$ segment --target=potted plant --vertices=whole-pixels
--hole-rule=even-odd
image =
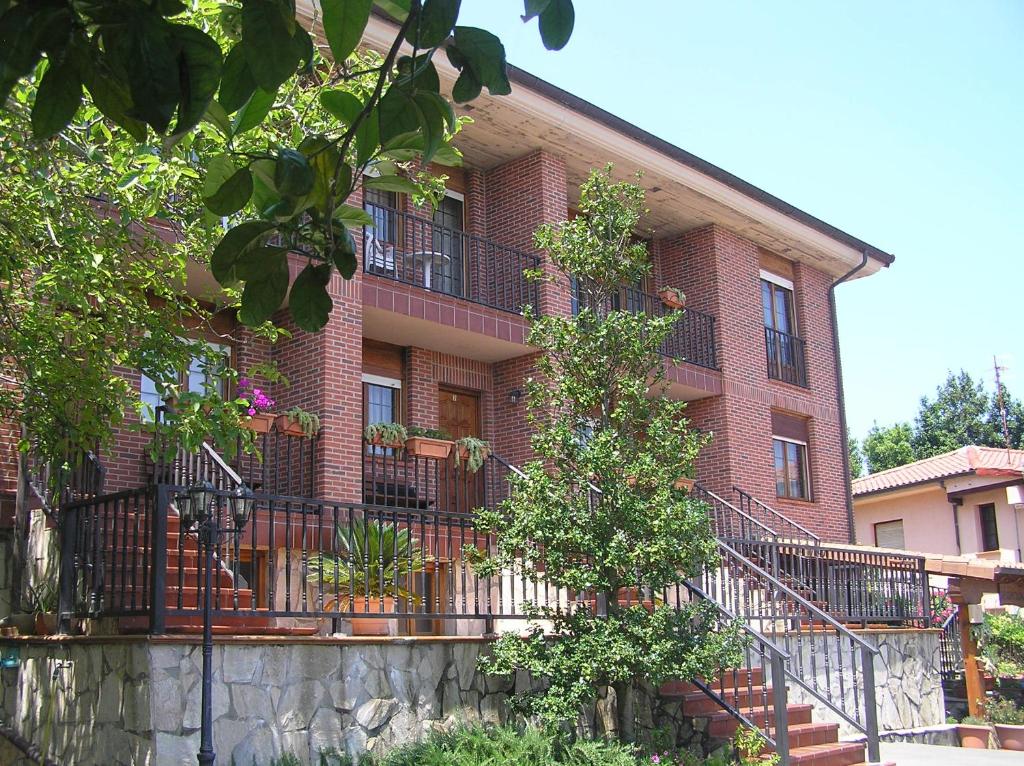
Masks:
[[[278,432],[290,436],[312,438],[320,431],[320,422],[318,416],[308,412],[297,406],[277,416],[274,422],[275,428]]]
[[[55,633],[57,628],[58,592],[56,578],[44,575],[34,586],[28,585],[29,599],[34,617],[34,630],[36,635],[51,635]]]
[[[307,581],[322,591],[325,611],[349,612],[353,635],[376,636],[388,634],[388,615],[395,612],[395,599],[415,605],[422,599],[404,586],[414,583],[414,575],[424,569],[424,559],[418,539],[412,536],[410,530],[391,523],[356,518],[347,523],[338,523],[335,534],[336,554],[321,553],[312,557],[307,565]],[[412,611],[402,603],[399,611]]]
[[[411,456],[445,459],[449,456],[454,446],[449,434],[442,430],[417,427],[413,427],[408,430],[408,438],[405,443],[405,447]]]
[[[973,749],[988,749],[989,740],[993,730],[984,719],[972,716],[965,716],[956,728],[961,743],[961,747]]]
[[[371,445],[397,449],[403,447],[408,437],[407,429],[402,424],[381,422],[368,425],[364,430],[364,440]]]
[[[665,286],[659,289],[658,294],[664,305],[672,309],[682,309],[685,307],[686,297],[684,293],[681,289],[669,286]]]
[[[678,477],[675,481],[673,485],[675,489],[684,491],[690,493],[693,489],[695,485],[695,480],[694,471],[692,466],[684,471],[682,476]]]
[[[238,397],[248,418],[245,424],[250,430],[260,434],[264,434],[269,432],[276,418],[275,414],[271,412],[276,403],[261,388],[256,388],[248,378],[241,378],[238,382]]]
[[[465,460],[467,470],[474,473],[480,469],[490,453],[490,446],[488,442],[473,436],[466,436],[455,441],[455,461],[458,468]]]
[[[1024,751],[1024,711],[1020,708],[1010,699],[997,697],[986,704],[986,718],[994,727],[1000,748],[1015,751]]]

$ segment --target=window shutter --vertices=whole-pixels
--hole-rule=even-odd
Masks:
[[[899,520],[884,522],[875,524],[875,543],[877,547],[897,549],[905,549],[903,519]]]
[[[794,440],[809,444],[808,431],[808,419],[798,417],[780,412],[773,411],[771,414],[773,435],[781,438]]]

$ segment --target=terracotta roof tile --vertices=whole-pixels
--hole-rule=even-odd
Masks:
[[[991,476],[1005,475],[1011,476],[1024,474],[1024,450],[1010,450],[1008,456],[1007,449],[975,446],[969,446],[912,463],[865,476],[851,482],[854,496],[885,490],[972,473]]]

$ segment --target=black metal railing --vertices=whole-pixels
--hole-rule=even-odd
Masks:
[[[715,316],[687,308],[678,312],[680,316],[660,350],[663,356],[711,369],[718,369],[715,333]],[[582,288],[577,280],[572,283],[572,304],[574,315],[583,305],[595,311],[599,308],[603,311],[628,311],[632,313],[644,313],[654,316],[663,316],[674,311],[663,304],[659,297],[631,287],[623,287],[604,307],[597,307]]]
[[[944,679],[953,680],[960,678],[964,672],[964,662],[958,618],[959,606],[952,601],[946,588],[931,586],[930,591],[930,626],[940,628],[940,663],[941,673]]]
[[[733,486],[733,491],[737,498],[737,506],[742,512],[772,528],[780,538],[792,541],[801,541],[815,543],[820,543],[820,537],[812,532],[802,525],[759,500],[739,487]]]
[[[22,455],[24,476],[27,487],[39,502],[44,513],[51,518],[55,518],[57,510],[66,503],[103,494],[106,470],[96,453],[89,451],[81,451],[68,454],[64,459],[42,459],[35,450]]]
[[[207,480],[219,489],[229,489],[243,484],[253,490],[282,495],[315,496],[318,478],[317,438],[279,432],[273,428],[267,432],[254,434],[253,451],[245,451],[241,437],[237,439],[228,457],[205,442],[198,451],[193,452],[169,442],[169,436],[160,431],[154,434],[154,455],[151,477],[152,483],[176,486],[188,486]],[[162,422],[168,411],[167,406],[157,407],[158,422]]]
[[[437,224],[428,219],[389,208],[374,206],[375,213],[393,223],[390,232],[382,232],[373,227],[363,227],[363,264],[364,272],[518,314],[528,305],[539,311],[539,285],[527,277],[527,272],[540,266],[539,256],[502,245],[491,240]]]
[[[804,387],[808,387],[805,353],[805,342],[797,336],[788,334],[765,326],[765,338],[768,378]]]

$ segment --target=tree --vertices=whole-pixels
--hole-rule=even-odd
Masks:
[[[975,382],[966,371],[962,370],[957,374],[949,373],[944,384],[937,387],[934,401],[922,396],[912,439],[914,459],[922,459],[954,450],[969,445],[996,445],[994,428],[988,417],[991,407],[989,397],[985,394],[982,382]]]
[[[460,73],[451,93],[454,102],[470,102],[486,87],[493,96],[511,92],[501,40],[486,30],[458,25],[460,0],[323,0],[311,34],[297,20],[294,0],[242,0],[241,5],[195,0],[191,9],[178,0],[93,0],[9,0],[0,6],[0,103],[6,102],[16,83],[30,84],[31,131],[39,141],[57,136],[90,102],[110,124],[158,152],[170,151],[206,119],[222,133],[222,151],[203,162],[203,198],[208,210],[232,223],[214,250],[211,266],[222,285],[242,284],[240,319],[255,326],[270,318],[290,291],[290,306],[296,325],[309,331],[322,328],[332,307],[327,287],[333,268],[349,279],[356,269],[355,247],[347,226],[365,222],[345,201],[361,186],[420,194],[418,168],[431,161],[458,162],[447,141],[458,128],[451,102],[443,96],[433,57],[440,49]],[[305,126],[300,113],[290,133],[271,144],[244,146],[237,138],[263,122],[286,90],[294,82],[314,88],[331,122]],[[537,18],[542,41],[550,50],[564,47],[574,27],[573,0],[524,0],[524,22]],[[394,18],[401,28],[384,56],[354,55],[374,7]],[[291,285],[286,260],[288,251],[307,256],[307,265]],[[321,34],[327,40],[334,63],[325,62],[313,40]]]
[[[859,442],[847,428],[847,441],[849,462],[851,479],[859,478],[864,472],[863,455]]]
[[[872,427],[862,443],[868,473],[873,473],[906,464],[916,459],[912,445],[913,431],[909,423],[899,423],[886,427],[881,427],[876,423]]]
[[[525,465],[523,477],[513,479],[510,498],[497,510],[480,512],[480,525],[495,535],[496,551],[476,565],[483,576],[503,572],[584,598],[569,612],[549,604],[532,605],[529,637],[507,634],[497,642],[484,670],[502,674],[525,670],[549,682],[545,690],[517,698],[523,709],[552,725],[576,718],[582,705],[606,685],[615,688],[621,723],[625,722],[630,681],[706,676],[722,663],[736,662],[736,629],[720,624],[713,605],[695,601],[671,608],[660,599],[718,556],[706,506],[675,487],[678,478],[688,475],[705,437],[690,429],[684,416],[685,403],[667,398],[660,347],[679,315],[660,317],[613,310],[613,298],[623,284],[634,284],[650,272],[646,248],[633,237],[643,211],[643,191],[633,184],[612,182],[610,169],[592,173],[581,189],[580,216],[558,226],[544,226],[535,234],[537,248],[546,250],[559,270],[574,279],[585,296],[579,316],[532,318],[528,342],[543,351],[527,387],[535,460]],[[555,637],[546,636],[540,620],[550,621]],[[631,607],[621,603],[624,594],[634,594]]]
[[[1024,448],[1024,403],[1017,399],[1016,400],[1003,384],[992,395],[987,417],[992,433],[990,446],[1002,447],[1006,445],[1008,437],[1010,447],[1016,449]],[[1004,411],[1006,423],[1006,432],[1004,435],[1003,420]],[[1000,399],[1000,389],[1002,394]]]

